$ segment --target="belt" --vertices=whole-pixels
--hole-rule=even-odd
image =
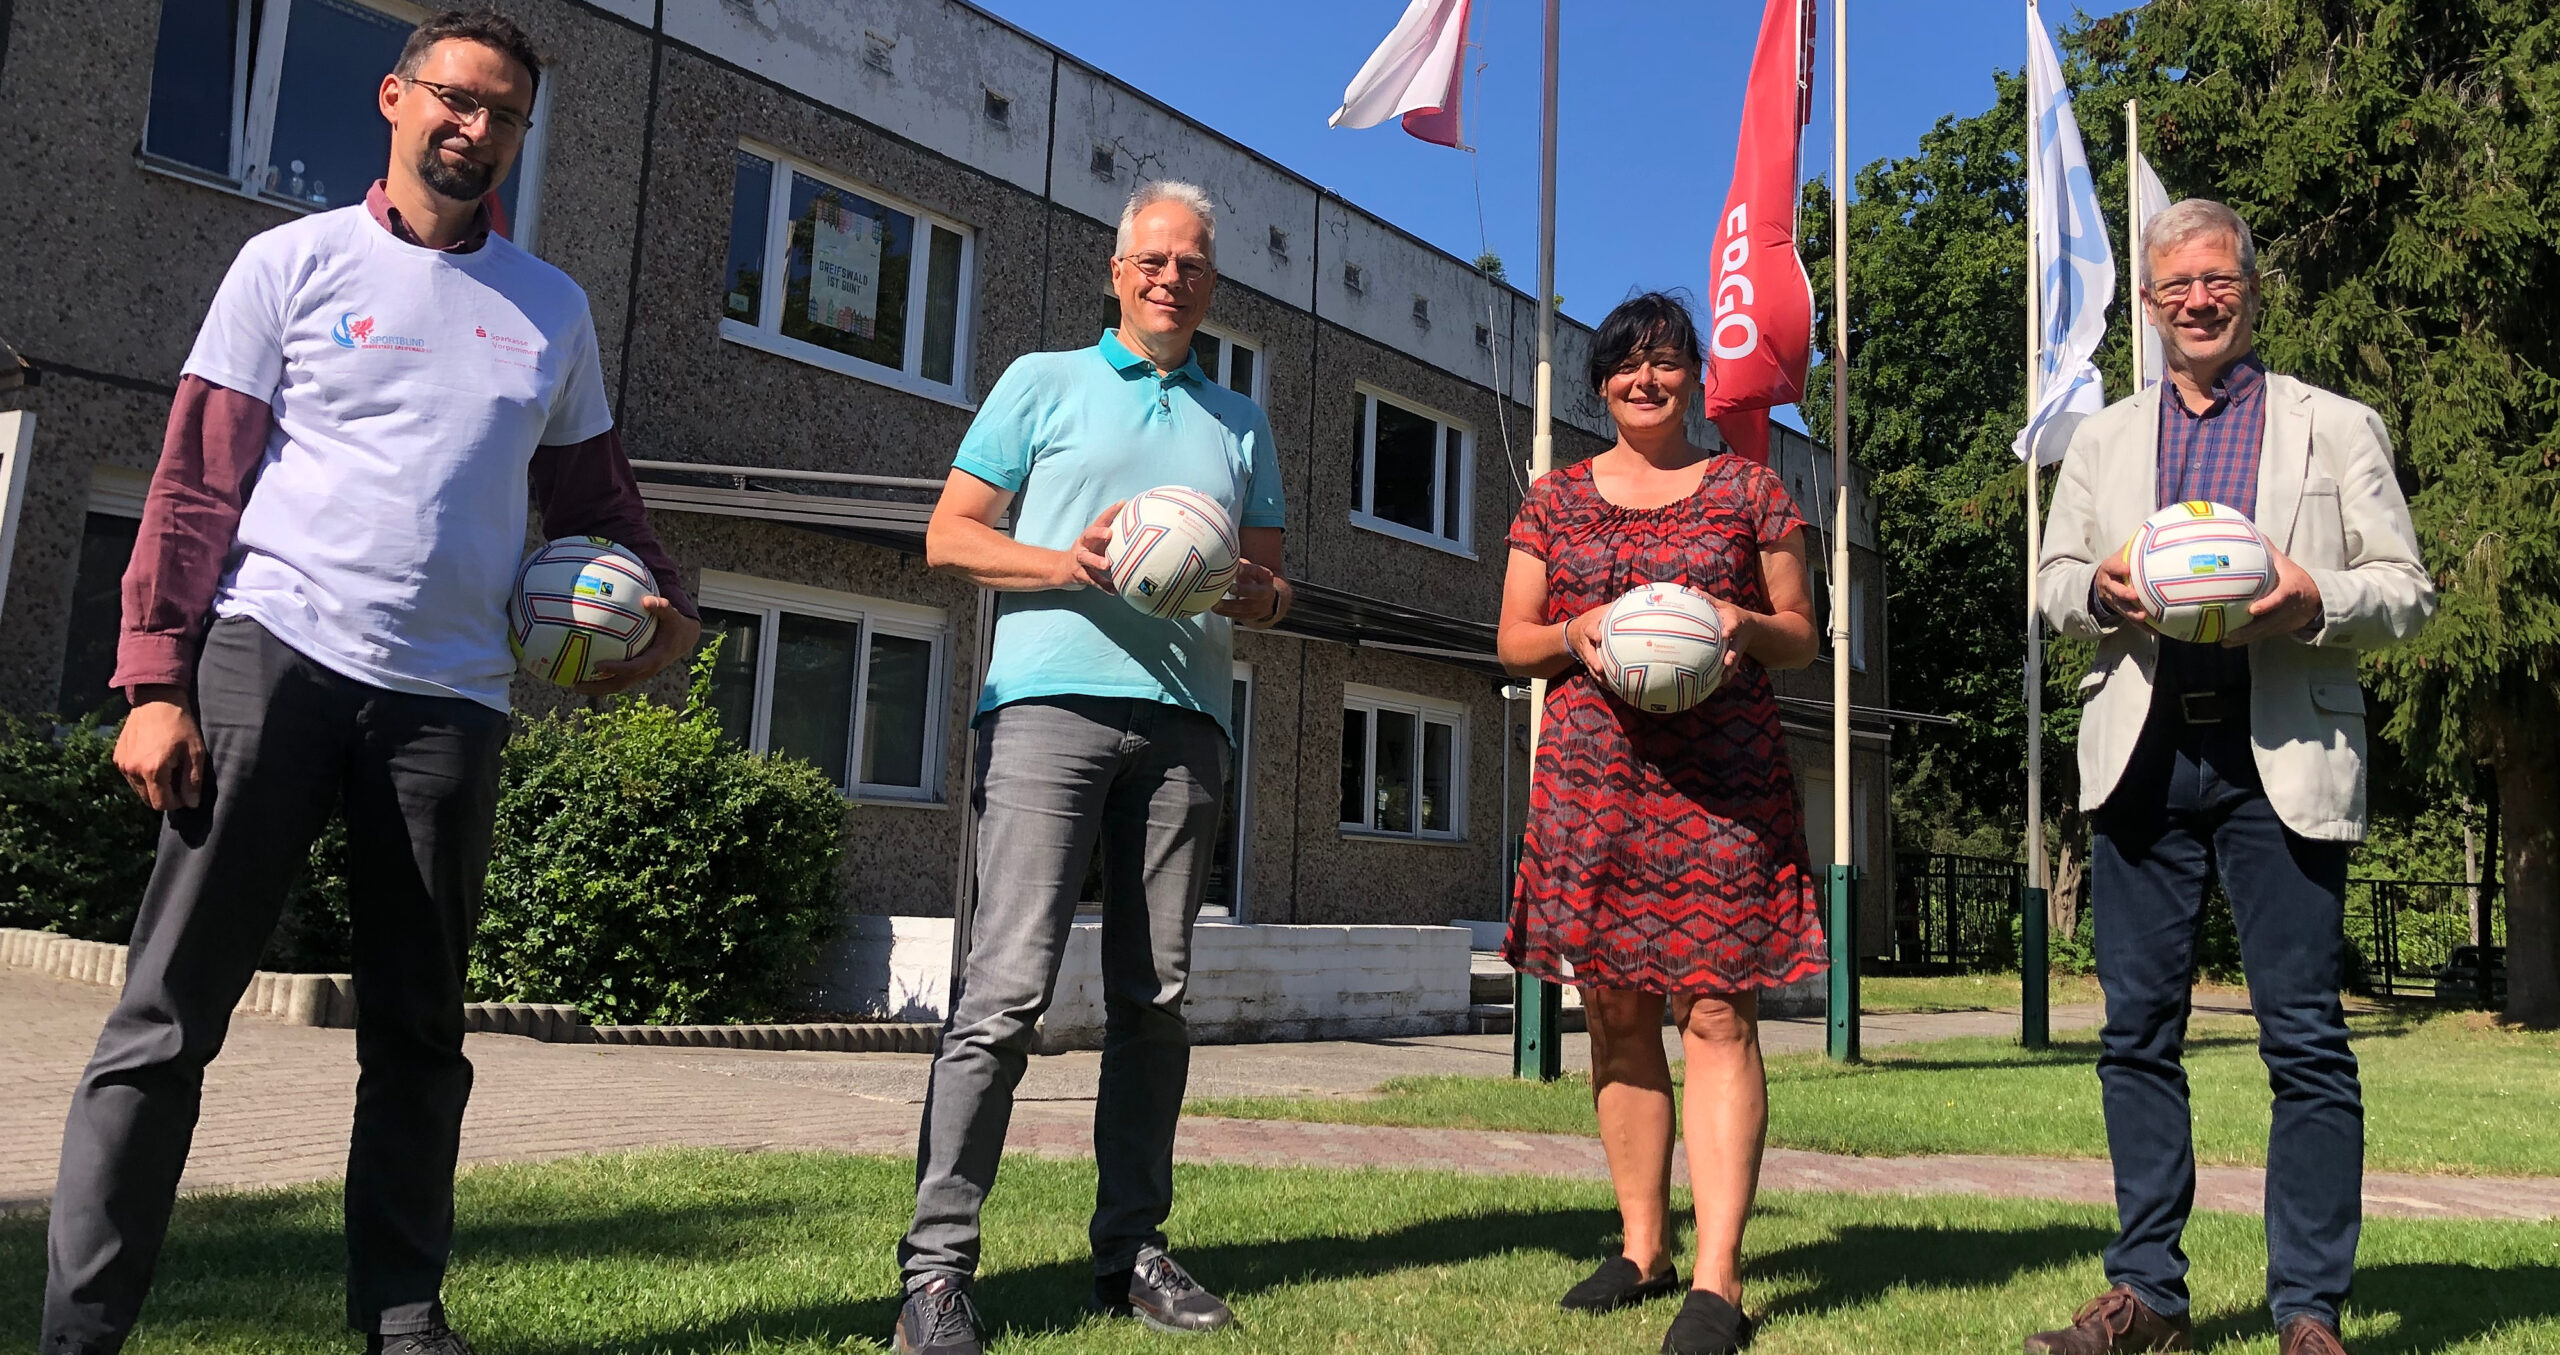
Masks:
[[[2177,712],[2187,726],[2203,726],[2230,723],[2246,723],[2249,715],[2249,693],[2244,689],[2182,692],[2175,695]]]

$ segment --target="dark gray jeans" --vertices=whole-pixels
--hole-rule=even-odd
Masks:
[[[132,940],[127,983],[72,1098],[50,1221],[42,1351],[107,1355],[123,1346],[149,1288],[198,1114],[205,1066],[218,1052],[292,882],[331,809],[343,801],[348,832],[360,1075],[345,1193],[350,1325],[394,1335],[441,1325],[440,1290],[453,1230],[452,1179],[472,1070],[462,1052],[462,983],[491,848],[505,714],[466,700],[395,693],[343,677],[303,658],[250,620],[228,620],[213,625],[198,668],[195,697],[213,773],[199,807],[168,814]]]
[[[1086,869],[1099,840],[1105,878],[1101,960],[1106,1019],[1095,1120],[1098,1189],[1090,1236],[1098,1274],[1129,1269],[1142,1246],[1164,1246],[1162,1227],[1172,1204],[1172,1145],[1188,1072],[1189,1040],[1182,1012],[1193,925],[1214,851],[1229,741],[1210,716],[1148,700],[1072,696],[1021,701],[990,712],[981,723],[973,791],[978,827],[978,903],[965,977],[933,1068],[920,1133],[916,1214],[899,1254],[910,1287],[938,1274],[974,1275],[980,1258],[980,1211],[992,1187],[1036,1022],[1050,1002]]]

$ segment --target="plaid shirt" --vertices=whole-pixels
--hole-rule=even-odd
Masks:
[[[2191,412],[2172,384],[2163,381],[2158,462],[2157,507],[2193,500],[2220,503],[2254,518],[2265,421],[2265,367],[2253,353],[2229,370],[2211,393],[2213,400],[2202,414]],[[2247,650],[2163,639],[2158,685],[2171,692],[2244,689],[2249,683]]]
[[[2219,503],[2254,518],[2265,418],[2265,366],[2252,354],[2230,369],[2211,394],[2212,402],[2202,414],[2190,412],[2174,388],[2164,381],[2162,390],[2156,508],[2193,500]]]

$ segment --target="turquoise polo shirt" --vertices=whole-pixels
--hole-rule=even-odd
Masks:
[[[955,468],[1012,493],[1013,538],[1049,549],[1066,549],[1108,506],[1153,488],[1183,485],[1216,499],[1245,529],[1285,525],[1279,465],[1267,416],[1253,400],[1207,379],[1195,360],[1164,376],[1106,330],[1097,345],[1079,351],[1031,353],[1013,362],[986,398],[953,460]],[[977,714],[1030,698],[1073,695],[1149,699],[1209,714],[1231,736],[1232,622],[1213,613],[1176,621],[1149,617],[1101,588],[999,593],[994,640]]]

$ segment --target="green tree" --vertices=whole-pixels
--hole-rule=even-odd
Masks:
[[[2384,729],[2419,766],[2458,786],[2487,763],[2503,813],[2511,1020],[2560,1027],[2560,550],[2560,104],[2560,12],[2543,0],[2152,0],[2133,21],[2100,20],[2083,28],[2085,52],[2120,90],[2142,95],[2153,157],[2168,183],[2228,200],[2259,233],[2268,304],[2259,342],[2271,364],[2374,406],[2389,425],[2442,607],[2415,643],[2377,655],[2368,669],[2392,709]]]

